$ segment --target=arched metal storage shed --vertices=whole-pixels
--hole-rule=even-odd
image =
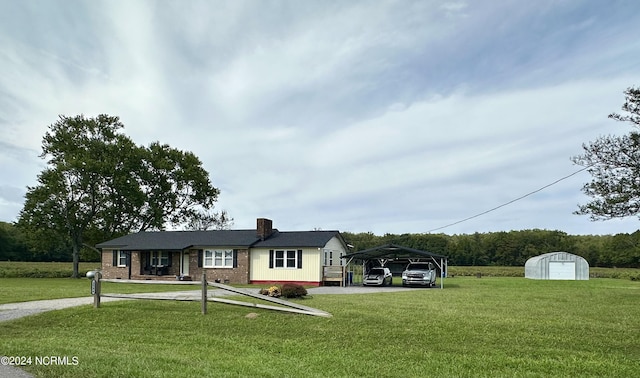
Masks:
[[[551,280],[589,280],[589,264],[584,258],[567,252],[552,252],[534,257],[527,260],[525,264],[525,278]]]

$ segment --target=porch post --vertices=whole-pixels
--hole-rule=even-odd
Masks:
[[[201,306],[201,310],[203,315],[206,315],[207,311],[207,287],[206,272],[204,271],[203,270],[201,283],[202,285],[202,289]]]

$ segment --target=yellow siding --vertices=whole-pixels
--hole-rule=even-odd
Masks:
[[[261,248],[252,248],[250,254],[250,281],[301,281],[320,282],[322,278],[321,256],[320,255],[321,249],[315,248],[285,248],[291,250],[297,250],[302,249],[302,269],[284,268],[269,268],[269,252],[270,248],[265,249]]]
[[[250,281],[284,281],[321,282],[323,278],[323,263],[325,250],[329,250],[333,251],[333,265],[340,265],[341,261],[340,256],[347,253],[343,244],[337,237],[333,237],[323,248],[297,248],[293,247],[287,248],[252,248],[250,252]],[[284,268],[269,268],[269,249],[280,250],[278,249],[297,250],[302,249],[302,269]]]

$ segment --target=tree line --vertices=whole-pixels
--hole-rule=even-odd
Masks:
[[[354,246],[354,252],[387,244],[394,244],[447,256],[449,265],[456,266],[523,266],[527,259],[544,253],[564,251],[581,256],[587,260],[591,266],[640,268],[640,230],[631,234],[623,233],[612,235],[570,235],[561,231],[533,229],[529,230],[452,235],[442,234],[387,234],[380,236],[369,233],[357,233],[343,232],[343,236],[348,243]]]
[[[48,245],[39,247],[32,243],[27,236],[25,232],[15,225],[7,222],[0,222],[0,261],[49,261],[68,262],[72,261],[71,246],[62,239],[58,238],[55,240],[49,239]],[[87,249],[83,251],[80,257],[83,261],[99,261],[99,253]]]
[[[565,232],[535,229],[530,230],[453,235],[441,234],[387,234],[380,236],[369,232],[365,233],[342,232],[344,239],[354,247],[352,251],[359,251],[390,243],[447,256],[449,265],[456,266],[523,266],[528,258],[549,252],[564,251],[581,256],[587,260],[591,266],[640,268],[640,231],[613,235],[570,235]],[[0,222],[0,261],[72,261],[71,246],[62,240],[41,249],[35,248],[19,227],[7,222]],[[100,257],[98,253],[90,249],[83,249],[80,257],[82,261],[99,261]]]

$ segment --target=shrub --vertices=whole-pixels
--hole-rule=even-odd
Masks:
[[[287,298],[296,298],[303,297],[307,295],[307,290],[302,286],[298,284],[288,283],[287,283],[282,286],[282,296],[283,296]]]
[[[268,288],[264,288],[259,291],[259,294],[265,295],[277,298],[281,296],[281,291],[280,287],[274,285]]]

